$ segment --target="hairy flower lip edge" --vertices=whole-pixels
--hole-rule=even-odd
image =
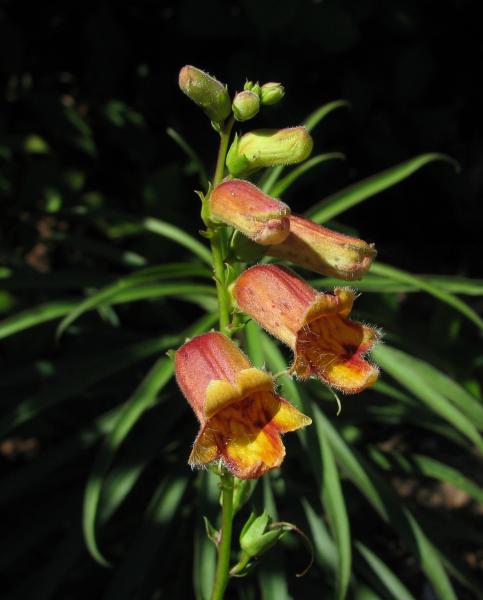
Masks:
[[[200,428],[190,455],[189,464],[193,467],[204,466],[216,460],[222,460],[232,473],[242,479],[256,478],[268,471],[280,466],[285,455],[285,449],[281,439],[282,434],[309,425],[311,420],[276,392],[272,375],[251,365],[245,354],[226,336],[215,330],[187,340],[178,350],[175,357],[175,374],[180,389],[198,418]],[[241,422],[243,430],[233,429],[229,419],[234,417]],[[237,402],[244,403],[239,414],[233,413],[232,406]],[[255,433],[245,452],[245,440]],[[262,424],[249,420],[254,417],[262,419]],[[222,417],[224,409],[232,412]],[[231,432],[235,437],[226,437]]]
[[[293,364],[289,368],[289,373],[294,375],[302,380],[306,379],[316,373],[318,378],[325,382],[328,386],[346,394],[350,394],[359,393],[371,386],[377,381],[379,374],[379,367],[372,362],[365,359],[367,355],[382,338],[382,333],[379,328],[360,323],[364,329],[370,329],[373,336],[364,346],[364,348],[353,353],[355,357],[364,361],[371,370],[363,386],[351,389],[341,387],[325,378],[312,367],[308,375],[302,375],[298,372],[298,368],[302,360],[300,356],[299,348],[300,342],[299,338],[305,327],[316,320],[332,315],[330,314],[338,315],[352,323],[359,323],[346,318],[352,311],[353,303],[356,298],[356,293],[354,289],[348,286],[334,288],[334,292],[332,295],[336,297],[338,301],[334,306],[334,310],[326,313],[320,312],[319,304],[326,294],[319,292],[308,308],[303,318],[303,323],[296,333],[295,343],[293,348],[294,356]],[[347,303],[341,310],[337,310],[337,305]],[[341,300],[339,294],[343,295],[346,297]]]
[[[356,297],[356,291],[348,286],[334,288],[334,293],[317,292],[296,273],[287,267],[270,264],[268,265],[255,265],[243,272],[231,286],[231,292],[235,305],[240,311],[245,313],[258,322],[261,327],[280,340],[294,352],[294,359],[292,364],[289,368],[289,373],[302,380],[315,374],[323,382],[330,387],[347,394],[353,394],[358,393],[374,384],[379,374],[379,367],[364,358],[382,338],[382,332],[379,328],[357,321],[353,321],[347,318],[351,311],[353,303]],[[341,387],[324,377],[313,369],[305,376],[296,371],[302,361],[298,347],[298,340],[305,327],[318,319],[326,317],[331,314],[336,315],[351,324],[360,326],[365,333],[369,333],[373,336],[369,343],[360,351],[354,352],[353,357],[362,361],[365,367],[372,370],[372,376],[360,387]],[[307,307],[301,317],[297,317],[298,327],[290,329],[286,325],[276,333],[270,329],[269,323],[261,323],[256,317],[241,306],[237,298],[238,294],[237,287],[244,276],[250,271],[262,269],[274,270],[291,275],[304,287],[303,293],[312,297]],[[327,305],[327,299],[334,298],[333,305],[330,310],[321,312],[320,304]],[[342,304],[337,294],[344,295]],[[338,306],[345,303],[345,306]]]

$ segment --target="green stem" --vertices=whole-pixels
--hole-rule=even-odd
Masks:
[[[214,177],[213,182],[214,187],[219,184],[222,180],[224,175],[225,161],[232,128],[234,124],[234,119],[232,116],[227,122],[225,126],[221,128],[220,135],[220,143]]]
[[[218,547],[218,560],[211,600],[222,600],[229,578],[229,569],[232,531],[233,513],[233,504],[234,478],[228,471],[224,470],[221,475],[222,501],[222,517],[221,538]]]
[[[230,555],[232,535],[232,525],[234,514],[233,506],[234,478],[223,466],[220,477],[221,483],[222,519],[218,549],[218,557],[216,571],[211,600],[222,600],[229,580]],[[219,323],[220,331],[231,337],[230,323],[231,303],[227,287],[226,274],[224,262],[225,242],[225,228],[216,228],[210,228],[211,238],[211,251],[217,292],[219,311]],[[220,143],[213,182],[213,187],[217,186],[223,179],[225,167],[225,162],[230,136],[234,121],[233,116],[220,131]]]
[[[219,327],[222,332],[231,337],[230,324],[230,314],[231,304],[226,285],[224,261],[224,252],[225,232],[223,228],[211,229],[211,248],[214,272],[216,284],[219,310]],[[233,116],[220,131],[220,142],[213,182],[213,187],[216,187],[223,179],[225,166],[225,162],[230,136],[234,121]]]
[[[222,231],[218,230],[212,231],[211,248],[214,272],[217,292],[219,312],[219,329],[230,337],[230,301],[226,287],[223,251],[222,246],[223,246]]]

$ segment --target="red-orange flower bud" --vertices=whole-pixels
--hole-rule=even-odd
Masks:
[[[232,226],[251,239],[261,245],[271,245],[280,243],[288,236],[290,226],[288,218],[290,211],[289,207],[282,202],[267,195],[254,185],[244,180],[234,179],[223,182],[214,189],[211,195],[209,205],[212,220]]]
[[[373,244],[369,244],[362,240],[332,231],[300,216],[291,215],[289,218],[290,222],[290,232],[288,236],[282,243],[272,246],[268,249],[267,254],[293,263],[320,274],[347,280],[354,280],[362,278],[369,268],[377,253]]]
[[[294,350],[294,362],[290,370],[301,378],[315,375],[332,387],[346,393],[357,393],[370,386],[378,379],[378,368],[363,358],[381,336],[376,329],[348,319],[355,297],[355,292],[349,288],[336,288],[333,294],[319,293],[290,270],[273,265],[257,265],[240,274],[233,288],[234,296],[239,308],[258,322],[261,326]]]
[[[194,338],[182,346],[176,353],[175,364],[176,377],[180,388],[200,421],[200,429],[188,462],[193,466],[205,465],[220,459],[233,474],[242,479],[258,478],[266,472],[280,466],[285,455],[285,449],[279,435],[309,425],[311,420],[296,409],[288,402],[275,394],[273,380],[270,374],[252,367],[246,356],[223,333],[211,332]]]

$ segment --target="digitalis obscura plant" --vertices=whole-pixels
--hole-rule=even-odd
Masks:
[[[317,273],[349,281],[360,279],[368,270],[376,254],[373,244],[331,231],[299,216],[292,215],[289,207],[245,178],[256,175],[261,169],[303,163],[312,153],[313,141],[307,127],[297,126],[277,130],[259,129],[232,133],[236,121],[246,123],[264,107],[282,100],[285,91],[279,83],[254,84],[250,81],[231,101],[225,85],[195,67],[186,66],[179,72],[180,89],[205,112],[221,139],[214,175],[207,189],[199,193],[202,202],[201,217],[206,228],[203,235],[210,240],[214,278],[216,282],[220,331],[206,333],[187,341],[175,354],[175,374],[180,388],[199,420],[200,428],[188,461],[191,466],[210,466],[220,477],[222,517],[219,531],[210,525],[210,537],[217,546],[218,562],[211,599],[222,599],[230,577],[247,573],[256,558],[270,549],[284,533],[297,527],[286,523],[270,523],[270,516],[266,511],[258,517],[252,513],[242,529],[238,562],[231,562],[232,533],[234,513],[234,489],[249,485],[249,480],[258,479],[273,469],[281,467],[285,454],[280,435],[311,425],[311,419],[277,394],[275,376],[262,369],[254,368],[239,346],[243,328],[249,316],[294,351],[294,361],[289,372],[302,380],[314,376],[327,385],[344,393],[357,393],[374,384],[378,377],[378,368],[363,358],[381,336],[377,329],[348,319],[356,296],[351,287],[337,287],[332,292],[318,293],[287,267],[264,264],[250,265],[251,261],[265,263],[269,256],[288,261]]]

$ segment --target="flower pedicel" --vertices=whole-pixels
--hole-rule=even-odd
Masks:
[[[188,462],[193,466],[206,465],[220,459],[233,474],[242,479],[258,478],[268,471],[280,466],[285,455],[285,449],[279,435],[311,424],[311,420],[274,392],[274,384],[271,375],[252,366],[246,356],[223,333],[211,332],[194,338],[186,343],[176,352],[175,367],[177,382],[200,422],[200,429]]]
[[[378,330],[347,318],[351,311],[355,296],[354,290],[347,288],[336,288],[333,294],[319,293],[288,269],[272,265],[257,265],[240,274],[233,287],[233,294],[239,308],[254,319],[264,328],[294,350],[294,362],[290,370],[302,379],[315,375],[329,385],[345,393],[357,393],[374,384],[378,377],[378,368],[362,358],[380,338]]]

